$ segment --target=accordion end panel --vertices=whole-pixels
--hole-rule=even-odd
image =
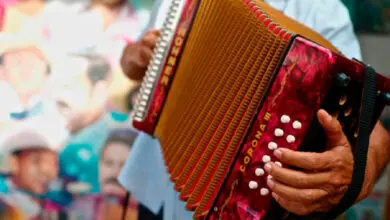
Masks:
[[[246,138],[226,181],[209,213],[200,213],[195,218],[203,218],[210,214],[209,219],[263,219],[272,202],[272,196],[267,184],[268,176],[264,168],[265,163],[273,162],[283,167],[272,152],[278,148],[288,148],[296,151],[304,139],[304,136],[309,128],[316,113],[320,108],[334,77],[337,73],[334,68],[334,57],[330,51],[314,44],[302,37],[295,38],[289,51],[286,55],[274,81]]]
[[[209,212],[199,213],[195,217],[199,219],[221,220],[230,219],[281,219],[289,215],[277,206],[272,197],[272,193],[268,188],[267,179],[272,177],[268,175],[264,168],[266,163],[271,162],[284,167],[272,153],[278,148],[287,148],[293,150],[309,150],[303,148],[307,141],[307,136],[312,134],[310,131],[315,123],[316,113],[319,109],[324,108],[332,114],[338,112],[336,116],[342,124],[352,146],[356,145],[356,139],[359,134],[358,122],[362,89],[361,85],[364,79],[365,66],[359,62],[348,59],[314,43],[298,35],[294,40],[290,49],[286,56],[268,93],[241,149],[236,158],[233,166]],[[374,121],[378,120],[382,111],[386,104],[383,98],[386,93],[390,92],[390,80],[377,73],[377,85],[378,93]],[[339,74],[346,74],[356,87],[349,90],[349,100],[345,101],[342,93],[334,94]],[[314,151],[323,151],[317,146],[308,146]],[[318,133],[313,135],[314,139],[319,138]],[[318,139],[313,141],[318,144]]]

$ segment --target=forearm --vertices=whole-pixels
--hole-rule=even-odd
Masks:
[[[373,131],[370,138],[369,150],[367,158],[366,176],[363,188],[360,196],[358,200],[359,201],[363,199],[369,195],[373,189],[376,182],[380,177],[385,169],[389,161],[390,157],[390,136],[388,132],[382,125],[379,121]]]

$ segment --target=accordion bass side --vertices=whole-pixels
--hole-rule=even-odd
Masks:
[[[159,139],[168,171],[181,200],[185,201],[187,209],[193,211],[195,219],[276,219],[283,214],[273,200],[266,183],[267,174],[263,168],[266,162],[273,161],[278,163],[272,152],[278,148],[288,148],[293,150],[322,152],[325,148],[326,138],[316,119],[316,112],[322,107],[340,121],[347,136],[356,154],[366,153],[359,137],[367,137],[378,120],[383,109],[390,101],[390,80],[359,61],[347,59],[331,44],[315,32],[282,14],[265,3],[257,0],[173,0],[152,60],[144,79],[134,115],[134,127]],[[365,165],[365,160],[357,157],[356,161]]]

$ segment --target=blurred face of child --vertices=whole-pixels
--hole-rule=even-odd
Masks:
[[[88,109],[90,105],[91,96],[92,90],[92,85],[87,76],[87,61],[84,59],[76,57],[70,57],[64,60],[62,65],[55,68],[55,78],[53,79],[51,93],[52,98],[58,102],[61,111],[67,112],[68,111],[83,111]]]
[[[24,94],[30,94],[37,93],[42,88],[45,81],[47,77],[47,62],[40,55],[38,51],[26,49],[12,52],[5,54],[3,58],[3,66],[4,64],[3,72],[5,79],[14,87],[17,92]]]
[[[44,194],[47,192],[47,188],[50,182],[56,179],[58,175],[58,156],[56,152],[50,150],[42,149],[33,149],[31,150],[25,150],[16,154],[12,156],[11,155],[10,166],[12,174],[12,179],[14,183],[19,188],[37,194]]]
[[[102,193],[105,195],[115,196],[120,198],[125,197],[126,191],[121,187],[117,181],[117,177],[118,177],[125,163],[127,158],[130,151],[130,147],[127,144],[119,142],[110,142],[105,148],[102,153],[101,158],[99,164],[99,181]]]

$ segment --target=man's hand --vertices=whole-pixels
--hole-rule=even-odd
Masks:
[[[139,41],[133,44],[129,44],[125,49],[121,59],[121,64],[123,71],[130,79],[138,81],[142,80],[148,65],[153,55],[153,51],[158,39],[160,35],[160,32],[156,30],[153,30],[146,33],[144,37]]]
[[[316,212],[326,212],[338,204],[346,192],[351,182],[354,164],[354,160],[350,145],[348,140],[344,134],[341,126],[337,119],[332,118],[326,111],[320,110],[317,116],[320,123],[323,127],[328,138],[327,145],[327,151],[323,153],[310,153],[293,151],[286,149],[279,149],[274,152],[275,156],[285,165],[298,168],[300,171],[280,167],[272,163],[266,164],[265,168],[272,178],[268,179],[268,185],[273,193],[272,194],[274,198],[282,207],[291,212],[298,215],[307,215]],[[368,194],[370,189],[366,187],[362,191],[359,199]]]

